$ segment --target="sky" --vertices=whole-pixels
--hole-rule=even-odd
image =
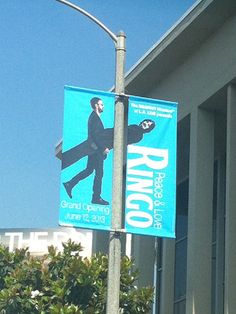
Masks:
[[[64,89],[65,85],[108,91],[114,84],[115,54],[114,44],[108,35],[94,23],[78,12],[54,0],[16,0],[6,1],[0,0],[0,143],[1,147],[0,160],[0,228],[50,228],[58,226],[60,194],[60,162],[54,155],[55,145],[62,139]],[[115,34],[122,30],[127,35],[126,72],[168,31],[195,2],[194,0],[73,0],[73,3],[82,7],[100,20]]]

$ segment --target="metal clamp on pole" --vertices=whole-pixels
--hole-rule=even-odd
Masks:
[[[123,228],[119,229],[110,229],[111,234],[112,233],[116,233],[118,234],[122,233],[126,233],[126,230]]]
[[[129,98],[129,96],[124,93],[123,94],[119,93],[121,94],[117,94],[116,97],[116,103],[118,101],[122,101],[123,103],[127,102],[127,101]]]

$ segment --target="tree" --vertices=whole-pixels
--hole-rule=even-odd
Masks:
[[[48,254],[42,257],[34,257],[30,255],[27,249],[17,250],[11,253],[7,248],[0,246],[0,314],[45,314],[49,313],[54,314],[102,314],[106,312],[107,275],[108,265],[108,259],[107,255],[97,254],[93,255],[90,259],[81,257],[80,253],[82,249],[81,245],[68,240],[68,242],[63,244],[63,252],[58,252],[53,246],[49,247]],[[125,256],[121,262],[121,280],[120,303],[120,312],[126,314],[149,313],[152,304],[153,294],[153,287],[136,288],[135,283],[138,277],[138,270],[134,268],[134,261]]]

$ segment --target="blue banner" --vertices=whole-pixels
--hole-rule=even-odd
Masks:
[[[114,114],[114,105],[115,97],[112,93],[96,91],[71,87],[65,87],[65,99],[64,118],[61,179],[60,206],[59,224],[63,226],[70,226],[91,229],[110,230],[111,226],[111,218],[112,212],[111,208],[112,182],[113,138]]]
[[[126,232],[131,233],[164,237],[175,237],[176,177],[176,150],[177,116],[177,103],[158,100],[148,99],[130,96],[129,101],[128,126],[127,138],[128,142],[127,153],[126,195],[125,222],[125,228]]]

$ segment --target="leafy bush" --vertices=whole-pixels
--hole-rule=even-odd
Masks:
[[[100,254],[93,255],[90,259],[81,257],[80,253],[82,250],[82,245],[69,241],[63,245],[63,252],[59,252],[53,247],[49,247],[48,254],[40,258],[31,256],[27,250],[23,249],[12,253],[6,248],[0,245],[0,314],[45,314],[49,313],[54,314],[102,314],[106,312],[107,275],[108,265],[108,256]],[[138,288],[134,285],[138,277],[138,272],[134,267],[134,261],[127,257],[123,257],[121,263],[120,311],[125,314],[149,313],[152,304],[153,294],[153,288],[150,287]]]

